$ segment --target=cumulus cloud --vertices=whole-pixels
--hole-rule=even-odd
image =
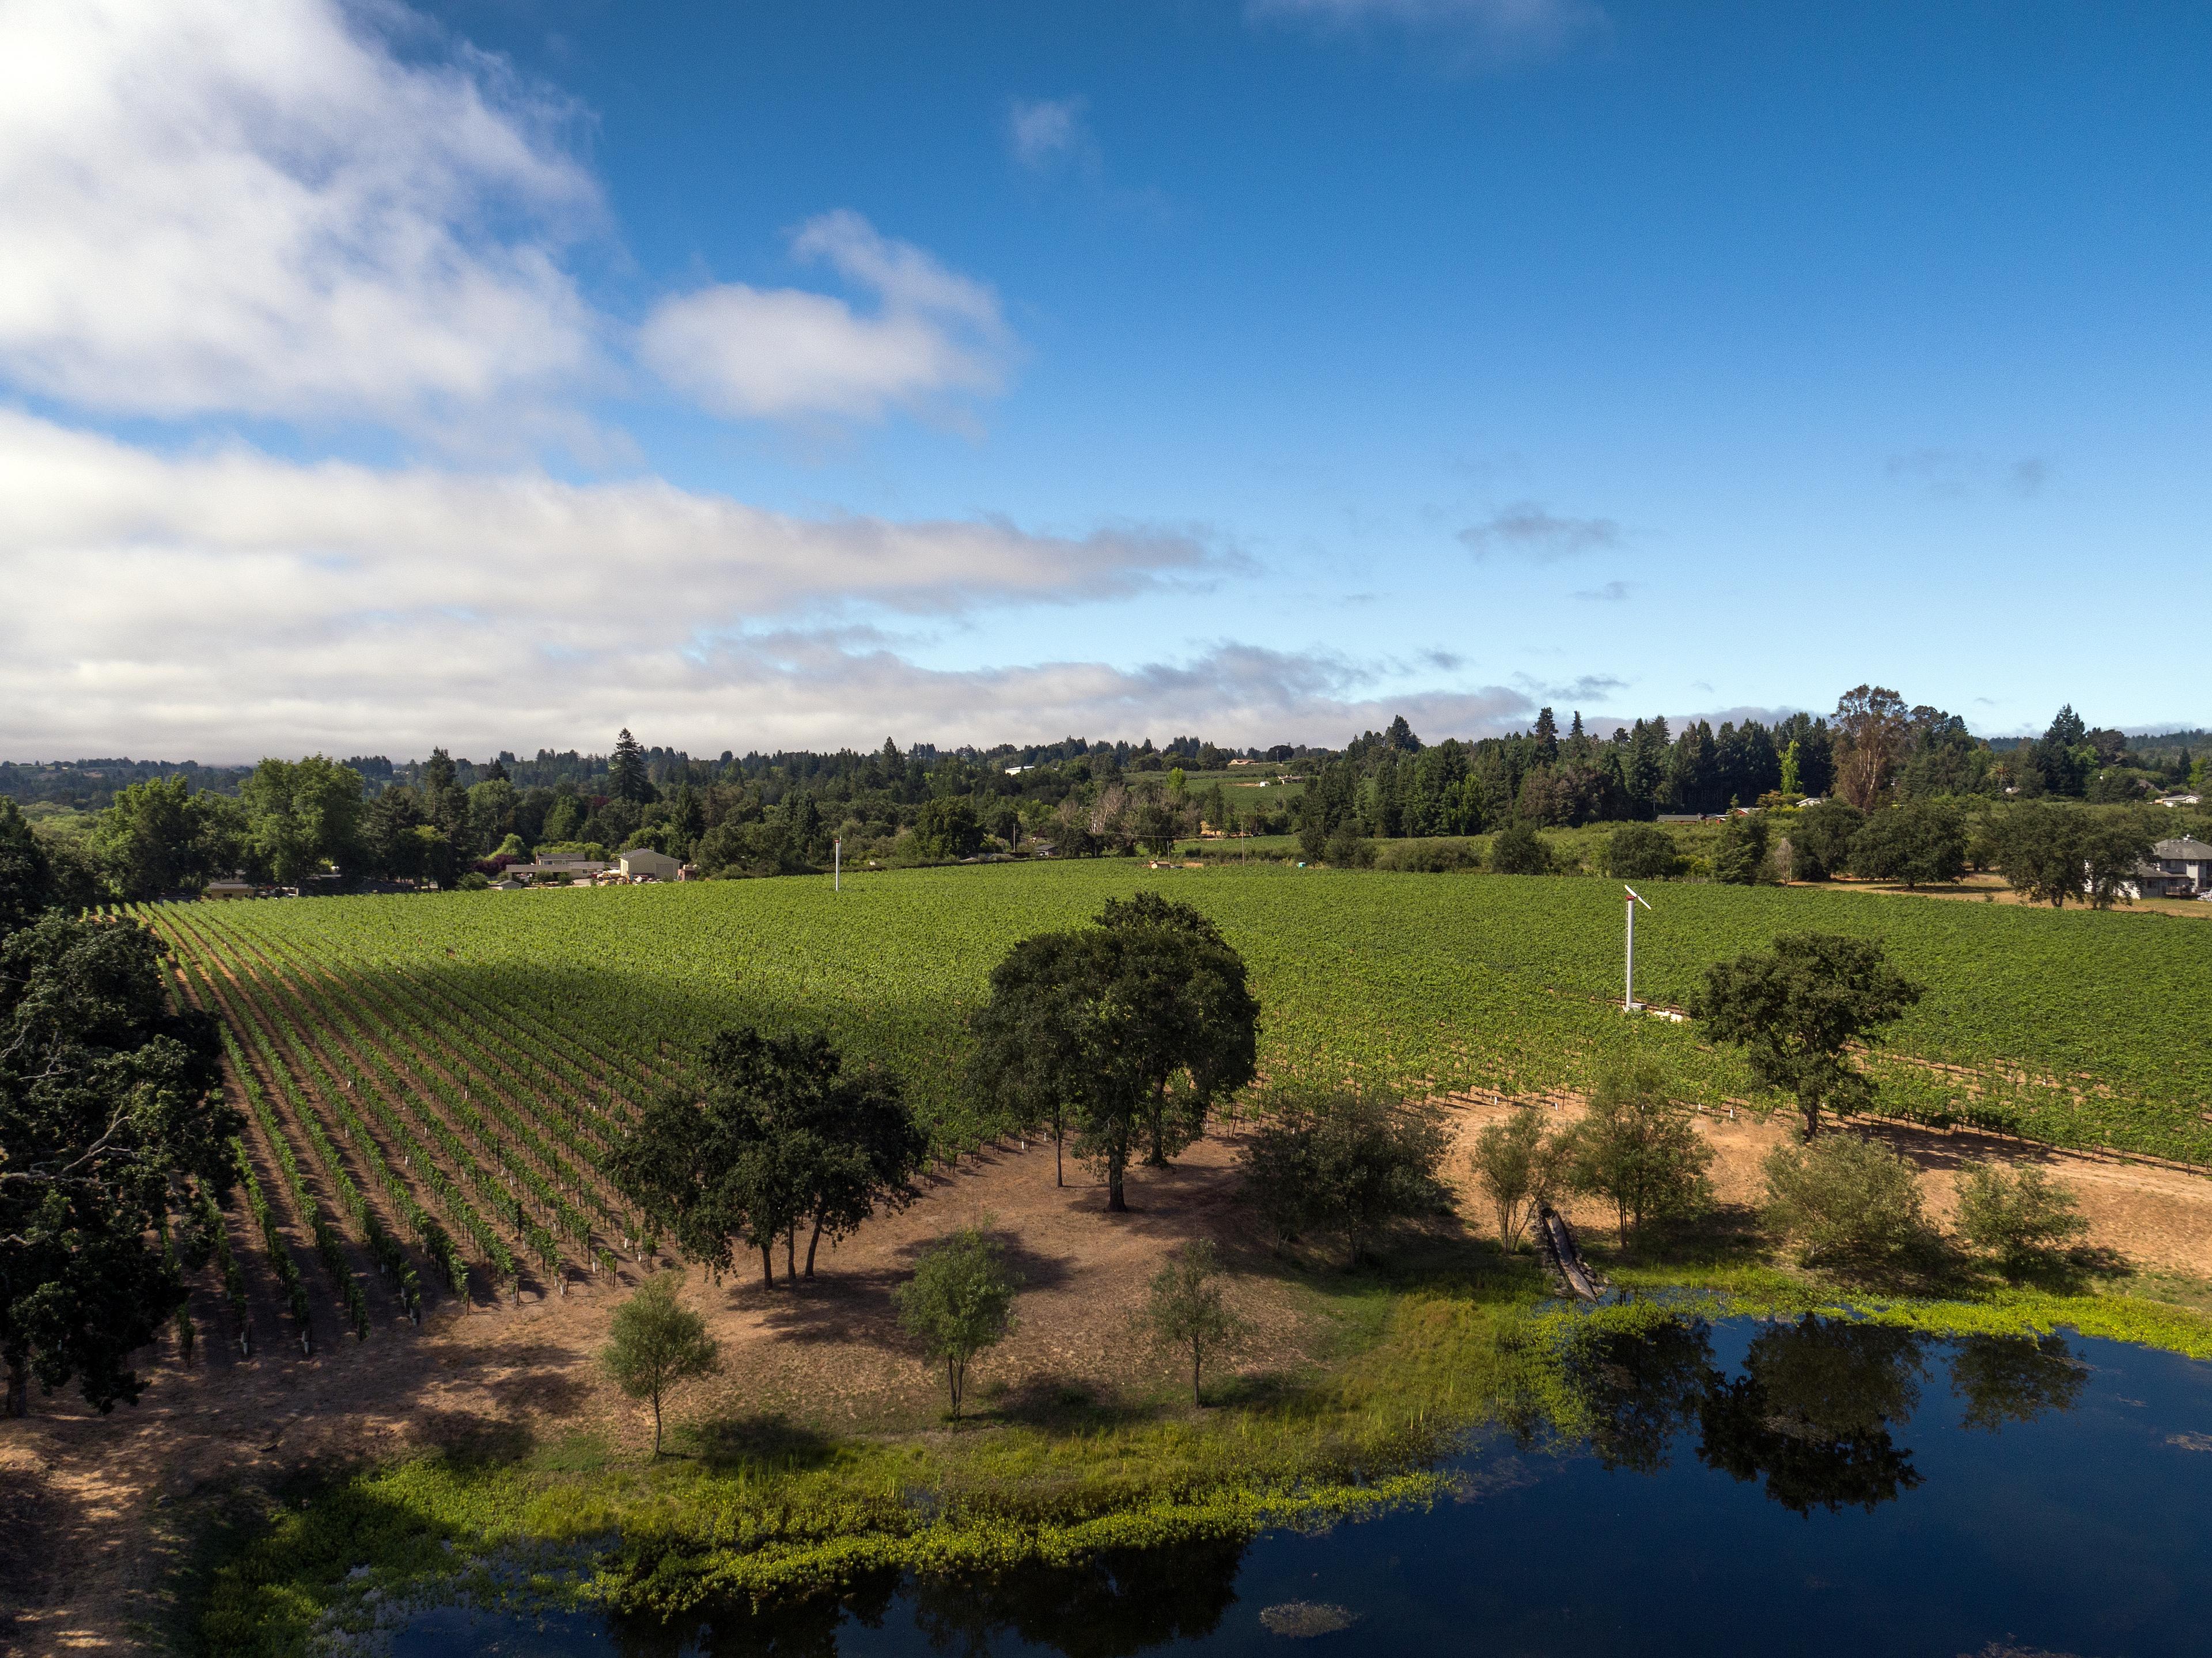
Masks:
[[[1212,556],[1188,534],[1115,528],[1079,537],[1035,534],[1000,520],[893,522],[871,518],[797,519],[653,480],[578,485],[532,472],[493,476],[291,462],[243,447],[168,458],[13,412],[0,414],[0,583],[26,601],[0,610],[0,744],[21,756],[163,746],[203,755],[398,744],[466,724],[517,740],[580,740],[629,706],[688,707],[688,730],[729,729],[751,721],[758,676],[719,677],[717,663],[762,661],[728,641],[842,612],[945,616],[995,604],[1079,602],[1205,573]],[[819,693],[864,727],[891,715],[833,688]]]
[[[1469,53],[1490,62],[1510,63],[1548,58],[1607,29],[1608,20],[1601,9],[1589,0],[1248,0],[1245,15],[1255,22],[1297,24],[1320,32],[1341,33],[1382,26],[1458,40]]]
[[[1088,100],[1079,95],[1058,100],[1014,100],[1008,108],[1007,142],[1014,161],[1026,170],[1042,174],[1069,162],[1087,163],[1096,161],[1096,145],[1085,120]]]
[[[716,285],[665,301],[650,315],[639,337],[641,358],[667,383],[714,413],[738,419],[820,415],[872,420],[893,405],[915,405],[950,392],[994,392],[1004,384],[1013,343],[992,288],[948,270],[920,248],[882,235],[860,214],[841,210],[811,220],[794,234],[791,250],[800,261],[823,264],[877,302],[872,314],[859,313],[843,300],[798,289],[765,290],[738,283]]]
[[[1485,522],[1461,530],[1455,537],[1480,560],[1503,554],[1541,563],[1554,562],[1620,544],[1622,531],[1618,523],[1609,519],[1565,517],[1554,514],[1535,502],[1525,501],[1503,507]]]
[[[360,418],[419,431],[495,406],[529,405],[592,372],[596,323],[556,258],[574,232],[595,222],[601,208],[596,182],[555,139],[568,108],[479,54],[442,64],[403,64],[363,18],[333,0],[12,0],[0,13],[0,377],[83,409],[168,417],[216,412],[287,418]]]

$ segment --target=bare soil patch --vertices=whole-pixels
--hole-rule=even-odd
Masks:
[[[144,1356],[145,1399],[101,1418],[73,1394],[33,1395],[33,1415],[0,1429],[0,1654],[153,1651],[173,1594],[178,1530],[245,1496],[263,1502],[294,1473],[336,1463],[453,1445],[525,1446],[585,1433],[641,1453],[650,1431],[643,1413],[605,1382],[595,1360],[614,1304],[640,1276],[626,1265],[618,1287],[603,1276],[554,1297],[526,1294],[521,1305],[465,1312],[447,1296],[416,1327],[395,1315],[382,1319],[366,1344],[323,1333],[311,1358],[264,1318],[254,1358],[221,1350],[224,1319],[212,1294],[196,1292],[201,1354],[188,1369],[169,1351]],[[1194,1147],[1171,1169],[1133,1173],[1129,1214],[1106,1214],[1104,1189],[1073,1163],[1066,1187],[1055,1187],[1048,1144],[991,1151],[934,1178],[905,1214],[880,1218],[835,1251],[823,1245],[815,1280],[791,1287],[763,1288],[755,1261],[716,1285],[693,1272],[685,1289],[723,1345],[724,1373],[680,1399],[676,1418],[789,1417],[850,1431],[896,1430],[933,1423],[942,1407],[942,1381],[905,1344],[890,1297],[923,1243],[961,1224],[989,1224],[1028,1279],[1015,1333],[975,1370],[981,1406],[1017,1408],[1070,1391],[1103,1400],[1176,1394],[1180,1372],[1148,1351],[1132,1329],[1150,1277],[1174,1244],[1211,1236],[1245,1275],[1236,1295],[1255,1333],[1243,1365],[1261,1372],[1303,1365],[1316,1333],[1307,1303],[1279,1272],[1233,1201],[1233,1143],[1215,1138]]]
[[[344,1461],[458,1444],[517,1448],[585,1434],[641,1453],[649,1430],[642,1412],[606,1383],[595,1362],[614,1303],[638,1278],[627,1266],[617,1285],[602,1278],[489,1311],[439,1300],[418,1330],[387,1312],[365,1345],[337,1337],[306,1358],[264,1312],[252,1359],[222,1348],[223,1315],[207,1285],[194,1298],[204,1338],[195,1366],[149,1355],[146,1399],[100,1418],[70,1395],[34,1400],[33,1418],[0,1430],[0,1654],[155,1651],[174,1594],[183,1540],[219,1509],[271,1500],[289,1475]],[[1191,1148],[1173,1169],[1133,1173],[1130,1214],[1108,1215],[1103,1190],[1076,1164],[1058,1188],[1049,1145],[1000,1147],[934,1178],[907,1213],[880,1218],[833,1252],[826,1244],[813,1282],[763,1288],[756,1260],[715,1284],[694,1273],[685,1290],[724,1346],[724,1374],[680,1399],[675,1418],[772,1419],[865,1433],[923,1427],[941,1410],[941,1381],[905,1345],[890,1298],[921,1246],[953,1226],[988,1224],[1028,1278],[1015,1335],[977,1367],[979,1403],[1016,1413],[1072,1395],[1104,1400],[1179,1398],[1180,1373],[1132,1330],[1148,1280],[1169,1248],[1198,1236],[1214,1237],[1241,1277],[1235,1296],[1255,1334],[1240,1364],[1250,1374],[1295,1370],[1321,1356],[1330,1330],[1234,1200],[1235,1139],[1215,1137]],[[2158,1271],[2212,1278],[2212,1182],[2181,1172],[1987,1139],[1878,1126],[1877,1131],[1929,1169],[1932,1207],[1948,1216],[1955,1171],[1972,1155],[2035,1159],[2077,1189],[2096,1243]],[[1713,1175],[1723,1200],[1755,1201],[1760,1159],[1789,1133],[1787,1118],[1701,1121],[1717,1155]],[[1462,1141],[1510,1108],[1453,1102],[1453,1129]],[[1487,1214],[1457,1152],[1447,1168],[1475,1230]],[[1612,1217],[1587,1204],[1569,1212],[1601,1235]]]

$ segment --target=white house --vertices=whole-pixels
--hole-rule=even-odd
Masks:
[[[678,878],[681,865],[678,859],[647,847],[622,852],[617,860],[620,873],[631,881],[649,880],[659,882],[675,882]]]

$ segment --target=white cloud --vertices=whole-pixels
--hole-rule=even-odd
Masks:
[[[1079,96],[1056,100],[1015,100],[1009,107],[1007,139],[1014,160],[1025,169],[1042,173],[1068,160],[1088,161],[1095,159],[1095,146],[1084,119],[1088,100]]]
[[[1188,535],[1121,527],[1078,537],[1029,533],[1000,520],[892,523],[875,519],[797,519],[654,481],[574,485],[533,473],[489,476],[283,461],[244,447],[171,459],[18,414],[0,412],[0,583],[18,601],[0,610],[0,753],[46,756],[155,748],[212,757],[326,746],[353,750],[437,740],[579,741],[636,709],[682,714],[687,732],[758,730],[755,696],[767,682],[717,665],[760,663],[747,634],[849,611],[945,615],[994,604],[1081,601],[1206,571],[1210,555]],[[834,687],[809,694],[853,718],[865,705]],[[857,720],[864,728],[900,712],[888,708]]]
[[[892,406],[921,406],[951,392],[991,393],[1002,387],[1014,348],[995,295],[988,286],[950,270],[911,244],[884,237],[859,214],[841,210],[808,221],[793,237],[793,252],[801,261],[820,261],[876,299],[874,313],[861,314],[841,299],[798,289],[764,290],[738,283],[717,285],[665,301],[650,315],[640,336],[641,356],[664,380],[712,411],[736,419],[817,415],[872,420]]]
[[[1220,643],[1189,659],[1127,667],[1090,660],[943,669],[919,665],[866,618],[966,612],[989,604],[1080,601],[1205,573],[1214,561],[1190,536],[1122,528],[1074,538],[1030,533],[1003,523],[794,519],[653,481],[578,486],[530,473],[491,477],[289,462],[244,448],[167,458],[19,414],[0,413],[0,584],[32,601],[0,610],[0,753],[27,758],[127,751],[228,761],[308,751],[420,753],[439,742],[466,753],[603,743],[618,725],[695,750],[924,739],[948,743],[1200,731],[1221,741],[1338,741],[1403,712],[1426,737],[1479,735],[1522,726],[1535,707],[1528,687],[1390,692],[1398,670],[1332,655]]]
[[[11,0],[0,12],[0,378],[88,410],[175,417],[213,411],[277,417],[365,419],[421,432],[491,408],[534,404],[592,371],[595,321],[556,258],[570,232],[597,219],[597,185],[551,136],[567,110],[477,53],[447,64],[403,64],[355,12],[326,0]]]
[[[1483,523],[1462,529],[1455,537],[1480,560],[1502,552],[1541,563],[1553,562],[1619,544],[1622,537],[1620,525],[1611,519],[1565,517],[1554,514],[1536,502],[1524,501],[1504,507]]]
[[[1518,62],[1549,57],[1607,27],[1607,15],[1590,0],[1248,0],[1245,15],[1254,21],[1298,24],[1325,33],[1348,33],[1379,25],[1458,39],[1474,56],[1493,62]]]

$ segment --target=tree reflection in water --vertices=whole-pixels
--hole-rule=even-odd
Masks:
[[[1761,1327],[1747,1349],[1740,1376],[1728,1376],[1715,1361],[1711,1327],[1701,1318],[1655,1318],[1633,1333],[1590,1325],[1565,1357],[1567,1380],[1583,1408],[1588,1446],[1606,1468],[1649,1473],[1668,1467],[1677,1441],[1693,1432],[1697,1460],[1741,1481],[1762,1482],[1767,1497],[1798,1514],[1854,1506],[1871,1510],[1923,1483],[1909,1449],[1893,1437],[1920,1406],[1932,1370],[1948,1358],[1949,1386],[1967,1428],[1994,1432],[2075,1405],[2087,1373],[2061,1338],[1972,1338],[1948,1342],[1880,1325],[1809,1315]],[[692,1625],[617,1625],[610,1630],[622,1658],[833,1658],[846,1619],[875,1628],[902,1597],[933,1649],[966,1658],[991,1652],[1010,1635],[1073,1658],[1126,1658],[1176,1640],[1199,1640],[1215,1632],[1232,1604],[1244,1546],[1224,1544],[1105,1555],[1079,1567],[1016,1569],[997,1577],[908,1580],[881,1573],[852,1584],[843,1594],[756,1616],[740,1613]]]
[[[878,1628],[902,1588],[917,1626],[934,1650],[969,1656],[991,1654],[1007,1633],[1073,1658],[1127,1658],[1170,1641],[1210,1636],[1237,1598],[1233,1586],[1245,1552],[1242,1542],[1182,1546],[1170,1552],[1118,1552],[1068,1568],[1022,1567],[997,1576],[902,1580],[896,1572],[866,1575],[837,1597],[826,1596],[758,1613],[737,1611],[691,1622],[622,1621],[609,1627],[615,1649],[623,1658],[833,1658],[846,1620]]]
[[[1960,1344],[1951,1360],[1951,1390],[1964,1403],[1963,1424],[1968,1429],[1995,1432],[2008,1424],[2028,1422],[2048,1412],[2072,1409],[2087,1382],[2089,1369],[2071,1354],[2063,1338],[2049,1335],[2039,1338],[1979,1338]]]
[[[1601,1333],[1577,1345],[1567,1362],[1568,1377],[1587,1413],[1589,1444],[1605,1467],[1648,1473],[1667,1466],[1674,1437],[1695,1426],[1698,1460],[1742,1481],[1762,1481],[1769,1497],[1799,1514],[1853,1506],[1871,1510],[1922,1483],[1909,1448],[1898,1445],[1893,1434],[1919,1406],[1936,1341],[1911,1330],[1808,1315],[1793,1323],[1771,1324],[1751,1341],[1740,1376],[1726,1377],[1714,1362],[1710,1328],[1701,1318],[1665,1320],[1634,1333]],[[1948,1344],[1951,1388],[1962,1405],[1966,1426],[1990,1431],[2075,1405],[2087,1375],[2060,1337],[2038,1339],[1975,1337]]]
[[[896,1571],[866,1574],[841,1596],[822,1596],[757,1612],[733,1610],[701,1620],[662,1622],[646,1619],[611,1620],[606,1630],[618,1658],[835,1658],[839,1650],[839,1631],[848,1619],[872,1628],[881,1626],[901,1583]]]
[[[1125,1658],[1171,1640],[1199,1638],[1212,1634],[1237,1598],[1233,1585],[1245,1551],[1242,1542],[1184,1545],[1170,1551],[1115,1552],[1068,1568],[1024,1568],[992,1579],[922,1580],[915,1585],[915,1619],[934,1649],[978,1657],[994,1651],[996,1638],[1006,1632],[1074,1658]]]

